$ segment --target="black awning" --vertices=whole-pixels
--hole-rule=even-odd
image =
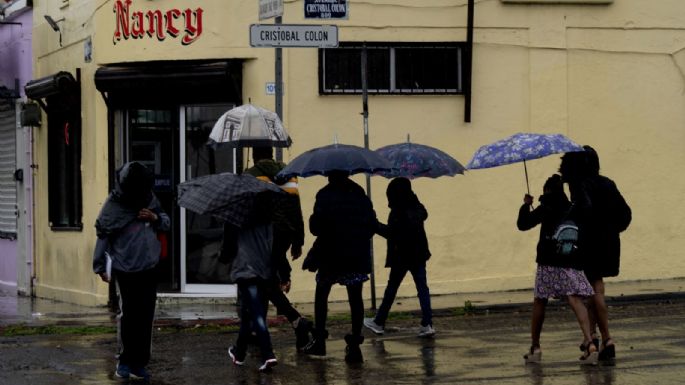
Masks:
[[[123,106],[164,104],[173,103],[189,103],[234,101],[241,100],[242,68],[242,61],[198,62],[157,62],[129,63],[112,65],[99,68],[95,74],[95,85],[110,105]]]
[[[29,81],[25,86],[25,92],[27,97],[36,100],[40,100],[49,96],[71,92],[77,85],[76,79],[69,72],[61,71],[55,74],[41,78]]]
[[[77,68],[77,79],[70,73],[65,71],[61,71],[52,75],[29,81],[24,88],[27,97],[38,102],[38,103],[45,111],[49,113],[52,107],[60,109],[80,110],[80,87],[78,79],[80,79],[80,73]]]

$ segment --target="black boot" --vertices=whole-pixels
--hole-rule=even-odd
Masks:
[[[345,336],[345,340],[347,344],[346,350],[345,361],[349,363],[363,363],[363,358],[361,350],[359,346],[364,341],[364,337],[360,335],[355,335],[349,334]]]
[[[312,333],[313,337],[311,341],[304,347],[303,352],[307,354],[321,356],[326,356],[326,345],[325,341],[328,336],[328,332],[324,330],[323,332],[315,330]]]
[[[309,342],[310,337],[309,336],[312,329],[312,322],[303,317],[301,317],[298,322],[297,327],[294,328],[296,337],[296,347],[298,351],[302,351],[302,350]]]

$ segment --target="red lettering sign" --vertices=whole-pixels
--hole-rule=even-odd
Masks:
[[[115,16],[115,28],[113,39],[114,44],[122,40],[137,39],[154,36],[159,41],[164,41],[168,35],[176,39],[182,32],[181,45],[188,45],[193,43],[201,36],[203,29],[202,21],[203,9],[199,7],[193,11],[189,8],[182,11],[178,9],[142,11],[131,11],[132,0],[116,0],[113,9]]]

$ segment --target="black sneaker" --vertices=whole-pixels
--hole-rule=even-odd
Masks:
[[[258,368],[258,371],[262,372],[266,372],[270,371],[273,367],[277,365],[278,363],[276,358],[272,358],[265,360],[263,364]]]
[[[325,338],[314,337],[303,349],[303,352],[310,355],[322,356],[326,356],[326,347]]]
[[[352,345],[347,345],[346,348],[345,361],[348,363],[362,363],[363,361],[363,356],[360,348],[359,345],[355,344],[350,344]]]
[[[117,364],[115,372],[115,376],[119,378],[125,379],[129,379],[131,371],[129,366],[124,364]]]
[[[138,380],[149,381],[151,376],[150,375],[144,367],[132,367],[130,373],[130,379],[134,380]]]
[[[296,347],[299,352],[306,347],[305,346],[309,343],[310,339],[310,332],[312,328],[312,322],[304,318],[300,318],[297,327],[295,328],[296,342]]]
[[[228,349],[228,354],[231,359],[233,364],[237,366],[244,366],[245,354],[239,355],[235,346],[230,346]]]

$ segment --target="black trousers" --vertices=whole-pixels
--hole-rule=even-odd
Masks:
[[[120,311],[117,317],[119,352],[119,363],[127,365],[133,368],[144,368],[150,360],[152,331],[156,304],[157,292],[156,270],[152,269],[139,272],[131,272],[115,271],[116,283],[119,300]]]

